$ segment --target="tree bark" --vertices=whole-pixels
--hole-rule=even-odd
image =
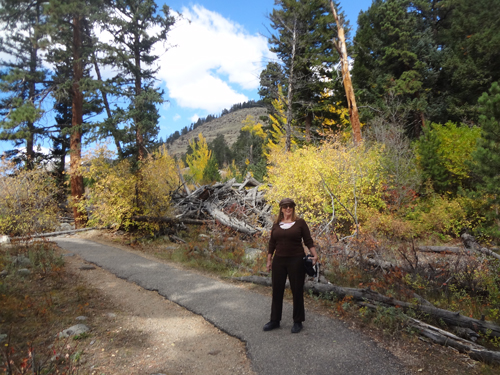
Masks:
[[[133,216],[132,215],[131,220],[135,221],[146,222],[155,222],[169,224],[174,224],[181,223],[195,225],[203,225],[207,224],[211,222],[210,220],[206,220],[184,219],[180,219],[164,217],[137,216]]]
[[[339,54],[341,63],[343,82],[346,94],[351,124],[353,132],[353,136],[355,143],[360,143],[362,140],[361,128],[357,106],[353,87],[349,70],[349,66],[345,38],[345,33],[343,25],[343,21],[339,19],[339,18],[332,0],[330,0],[330,3],[333,15],[337,25],[338,41],[337,43],[334,39],[333,43]]]
[[[405,310],[412,309],[427,314],[432,317],[437,319],[441,319],[447,324],[453,326],[469,328],[474,331],[482,333],[489,336],[500,337],[500,327],[490,322],[467,317],[463,316],[458,313],[434,307],[427,304],[415,304],[397,300],[393,298],[384,296],[368,289],[346,288],[329,284],[316,283],[306,282],[304,286],[305,290],[320,294],[331,295],[340,300],[350,295],[354,301],[364,302],[369,301],[395,307],[399,307]],[[236,278],[236,280],[256,283],[270,286],[271,282],[270,278],[251,276],[253,277],[244,277]]]
[[[204,207],[212,217],[223,225],[227,226],[240,232],[251,235],[255,234],[259,231],[242,221],[230,217],[220,210],[211,204],[205,204]]]
[[[500,352],[490,351],[479,345],[459,337],[448,332],[427,324],[416,319],[410,318],[410,325],[418,330],[420,334],[438,344],[451,347],[459,351],[459,352],[468,354],[472,359],[491,364],[500,365]]]
[[[422,252],[426,252],[447,253],[451,253],[455,254],[466,253],[470,253],[470,251],[464,249],[459,247],[441,246],[418,246],[415,250]]]
[[[73,17],[73,67],[72,106],[72,130],[70,138],[70,172],[71,192],[74,205],[73,206],[73,211],[76,229],[83,227],[86,222],[85,216],[80,212],[76,206],[84,197],[84,193],[83,176],[79,173],[79,169],[81,157],[81,144],[82,132],[81,128],[83,121],[83,103],[84,97],[80,86],[80,82],[83,77],[82,44],[82,19],[78,16]]]

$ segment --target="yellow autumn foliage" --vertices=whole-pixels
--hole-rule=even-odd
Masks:
[[[201,183],[203,179],[203,172],[209,161],[211,157],[211,150],[208,149],[208,145],[205,138],[203,137],[202,133],[199,133],[198,142],[194,137],[189,143],[193,152],[192,154],[186,156],[186,162],[190,170],[189,174],[193,179],[196,183]]]
[[[386,205],[382,199],[383,185],[381,166],[381,148],[376,146],[368,148],[364,143],[358,145],[342,143],[338,138],[330,138],[319,146],[308,146],[288,153],[273,149],[268,158],[269,164],[267,182],[270,186],[266,193],[266,198],[271,202],[278,203],[283,197],[291,197],[297,204],[297,213],[312,225],[328,222],[334,212],[337,219],[345,229],[355,224],[353,218],[335,199],[332,206],[332,198],[325,184],[338,199],[353,215],[357,216],[360,222],[367,219],[366,208],[376,208],[381,209]],[[279,211],[276,203],[273,209],[275,214]]]
[[[286,104],[286,99],[283,94],[281,85],[278,89],[278,99],[273,100],[272,104],[275,110],[275,114],[270,114],[269,116],[272,128],[269,132],[268,139],[264,153],[267,158],[273,152],[281,152],[285,150],[286,138],[286,129],[287,119],[285,110]],[[293,150],[296,146],[296,141],[292,133],[291,144]]]
[[[168,216],[171,202],[170,195],[180,184],[175,165],[175,161],[168,153],[164,146],[141,161],[138,171],[132,172],[129,160],[115,161],[115,152],[108,150],[105,146],[101,146],[86,154],[82,160],[81,173],[88,183],[85,199],[80,202],[78,208],[83,212],[87,213],[90,226],[128,227],[133,224],[148,229],[152,229],[156,226],[151,224],[135,223],[130,218],[135,215],[158,216]]]
[[[54,230],[58,224],[57,218],[58,210],[58,206],[56,196],[58,190],[55,182],[48,171],[40,166],[32,170],[18,169],[10,162],[0,159],[0,234],[15,236],[22,236]]]
[[[256,122],[254,116],[250,115],[248,115],[242,122],[244,126],[240,129],[243,131],[248,131],[251,135],[264,139],[266,138],[266,135],[263,129],[263,125],[260,123]]]

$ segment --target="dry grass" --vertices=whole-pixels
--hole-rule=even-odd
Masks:
[[[72,339],[57,339],[57,333],[77,323],[75,317],[86,314],[93,292],[80,284],[75,277],[65,272],[63,259],[52,244],[42,242],[28,246],[0,247],[0,268],[8,271],[8,275],[0,279],[0,333],[8,336],[1,342],[1,369],[10,374],[53,373],[75,373],[81,354],[79,347],[82,342]],[[20,255],[31,259],[30,274],[23,276],[18,271],[26,266],[17,266],[12,263],[12,258]]]
[[[223,134],[227,143],[230,147],[237,140],[240,130],[243,126],[242,122],[248,115],[252,115],[256,121],[259,121],[259,117],[267,115],[267,110],[264,108],[255,107],[257,108],[248,108],[233,112],[200,126],[196,129],[182,136],[173,142],[168,148],[169,154],[173,156],[180,156],[186,152],[190,140],[197,137],[200,131],[206,139],[208,143],[217,137],[218,134]]]

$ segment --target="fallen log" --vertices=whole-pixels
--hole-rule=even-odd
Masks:
[[[500,352],[490,351],[482,346],[461,338],[451,333],[438,328],[413,318],[409,318],[411,326],[418,330],[420,334],[438,344],[451,347],[459,351],[459,352],[468,354],[472,359],[489,364],[500,365]]]
[[[493,257],[500,260],[500,255],[495,253],[495,252],[484,247],[480,248],[476,248],[475,250],[482,253]]]
[[[251,235],[258,233],[259,231],[255,228],[240,220],[230,217],[220,210],[211,204],[205,204],[204,207],[207,211],[212,217],[223,225],[227,226],[240,232]]]
[[[500,365],[500,352],[488,350],[484,347],[471,341],[466,340],[451,333],[434,326],[428,324],[414,318],[408,317],[408,325],[417,330],[420,335],[429,339],[434,343],[444,346],[453,348],[462,353],[469,355],[472,359],[489,364]],[[376,310],[379,306],[363,302],[358,302],[358,306],[366,307],[372,310]]]
[[[131,216],[131,220],[135,221],[146,222],[151,222],[171,224],[176,224],[181,223],[195,225],[203,225],[207,224],[211,222],[210,220],[203,220],[175,218],[161,217],[139,216]]]
[[[467,249],[471,249],[478,252],[488,255],[500,260],[500,255],[490,250],[485,247],[481,247],[476,241],[474,237],[467,233],[463,233],[461,236],[462,242],[463,240],[464,245]]]
[[[247,175],[245,181],[239,186],[238,190],[241,190],[248,186],[256,187],[261,185],[261,183],[254,178],[252,177],[250,173],[247,173]]]
[[[465,253],[469,254],[470,252],[459,247],[441,246],[417,246],[416,249],[417,251],[424,252],[446,253],[453,254],[458,254]]]
[[[38,234],[36,234],[29,236],[14,237],[10,238],[12,241],[16,241],[29,240],[35,238],[53,237],[55,236],[67,234],[71,234],[81,232],[93,230],[101,230],[106,229],[108,228],[93,227],[91,228],[86,228],[71,230],[62,231],[46,233]]]
[[[305,290],[315,293],[335,297],[340,300],[346,297],[352,297],[353,301],[359,301],[364,302],[368,301],[380,303],[390,306],[399,307],[406,311],[410,309],[419,312],[427,314],[436,319],[441,319],[446,325],[469,328],[476,332],[480,332],[483,334],[496,337],[500,337],[500,327],[492,323],[492,322],[466,317],[457,312],[453,312],[424,304],[417,304],[396,300],[391,297],[387,297],[380,294],[369,289],[361,289],[341,287],[329,284],[306,282],[304,286]],[[262,285],[271,285],[271,279],[255,276],[238,277],[238,281],[253,282]]]
[[[187,243],[186,241],[174,235],[170,235],[169,238],[170,238],[172,242],[177,242],[185,244]]]
[[[500,327],[490,322],[476,319],[464,316],[457,312],[453,312],[424,304],[417,304],[396,300],[393,298],[384,296],[368,289],[343,288],[336,286],[325,284],[313,284],[308,287],[314,292],[323,294],[334,293],[341,299],[346,296],[350,296],[357,301],[373,301],[385,304],[390,306],[401,307],[406,311],[410,309],[427,314],[436,319],[441,319],[448,325],[469,328],[476,332],[480,332],[486,335],[490,335],[496,337],[500,337]]]

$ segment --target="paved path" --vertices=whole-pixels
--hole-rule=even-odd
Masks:
[[[292,313],[290,304],[285,303],[281,328],[268,332],[263,332],[262,327],[269,319],[271,298],[227,283],[177,269],[169,266],[114,247],[102,245],[88,240],[73,238],[55,238],[54,241],[62,248],[72,253],[76,253],[86,260],[146,289],[156,291],[169,300],[174,302],[203,317],[223,331],[244,341],[254,370],[258,375],[286,375],[361,374],[365,375],[376,374],[406,374],[405,369],[392,354],[379,347],[367,337],[359,333],[348,329],[343,322],[306,311],[306,321],[300,334],[291,334]]]

